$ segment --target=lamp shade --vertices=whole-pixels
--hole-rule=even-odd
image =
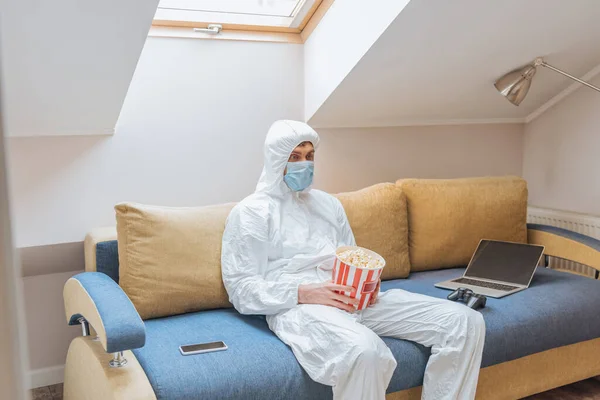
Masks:
[[[498,91],[510,101],[514,105],[518,106],[526,96],[530,87],[532,79],[536,72],[536,67],[533,65],[527,65],[527,66],[514,70],[506,74],[497,80],[494,85]]]

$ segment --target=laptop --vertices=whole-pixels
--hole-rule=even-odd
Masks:
[[[476,293],[495,298],[500,298],[523,290],[529,287],[531,280],[544,252],[544,246],[482,239],[481,240],[462,277],[438,283],[435,287],[453,290],[460,288],[467,288]]]

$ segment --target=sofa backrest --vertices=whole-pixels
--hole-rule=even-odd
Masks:
[[[388,263],[383,279],[405,278],[409,272],[466,265],[481,238],[526,242],[527,184],[522,178],[514,177],[443,180],[402,180],[394,184],[380,184],[354,192],[336,195],[344,207],[358,244],[380,253]],[[233,204],[196,208],[169,208],[124,204],[116,207],[120,228],[117,243],[117,231],[114,227],[95,230],[87,235],[85,242],[86,270],[106,273],[123,287],[144,319],[192,311],[230,306],[221,280],[220,257],[220,243],[227,216]]]
[[[87,234],[84,241],[85,263],[85,270],[89,272],[102,272],[112,278],[115,282],[119,283],[119,264],[118,255],[117,232],[116,227],[108,227],[96,228]]]
[[[180,208],[158,207],[135,204],[121,204],[116,207],[118,226],[118,241],[115,227],[97,229],[88,234],[85,242],[86,270],[106,273],[124,289],[144,319],[206,309],[230,306],[221,280],[220,257],[220,243],[227,216],[233,204],[195,208]],[[390,279],[406,277],[410,271],[406,201],[401,189],[393,183],[383,183],[357,191],[337,195],[345,209],[358,244],[380,253],[388,262],[383,278]]]
[[[527,185],[524,179],[517,177],[497,177],[440,180],[418,179],[408,179],[397,181],[407,198],[408,210],[410,255],[412,271],[419,271],[467,265],[481,239],[490,239],[526,243],[527,239],[526,215],[527,211]]]

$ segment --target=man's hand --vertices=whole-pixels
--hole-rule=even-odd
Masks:
[[[375,289],[369,302],[369,306],[371,306],[376,303],[377,299],[380,289],[381,280],[380,278]]]
[[[341,291],[350,292],[354,291],[354,287],[335,284],[330,281],[321,283],[298,285],[298,300],[299,304],[317,304],[331,306],[350,312],[355,312],[358,305],[358,300],[342,294],[337,293],[334,291]]]

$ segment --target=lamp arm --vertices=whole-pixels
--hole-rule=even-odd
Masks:
[[[599,92],[600,92],[600,88],[597,87],[590,84],[559,69],[554,67],[542,60],[537,59],[535,63],[536,65],[540,65],[550,69],[563,75],[584,85]]]

